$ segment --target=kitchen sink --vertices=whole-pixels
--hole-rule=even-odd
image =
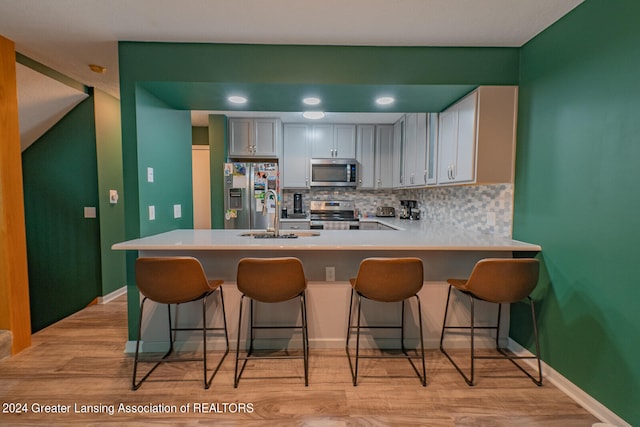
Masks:
[[[242,237],[265,238],[289,238],[308,237],[319,236],[320,234],[319,232],[307,231],[301,231],[282,233],[282,232],[277,236],[272,232],[258,231],[249,232],[240,234]]]

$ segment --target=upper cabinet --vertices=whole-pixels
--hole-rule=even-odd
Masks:
[[[338,124],[336,125],[326,124],[311,125],[311,158],[356,158],[356,126],[351,124]]]
[[[468,95],[440,114],[439,118],[438,163],[437,181],[439,185],[474,183],[513,183],[517,108],[517,86],[482,86]]]
[[[376,125],[357,125],[357,135],[356,158],[358,164],[358,178],[357,187],[363,189],[371,189],[375,188],[375,175],[376,171],[375,164],[375,147]]]
[[[310,164],[309,159],[308,126],[303,124],[285,124],[284,127],[283,147],[284,145],[281,167],[282,188],[290,188],[294,189],[303,188],[309,188],[309,182]]]
[[[278,157],[278,148],[280,145],[280,135],[281,123],[279,119],[262,118],[258,119],[240,118],[231,118],[229,121],[229,148],[228,157],[232,158],[245,157],[272,158]]]
[[[392,184],[393,188],[399,188],[405,186],[404,154],[405,138],[405,117],[403,116],[394,124],[393,135],[392,167],[393,175]]]
[[[375,189],[388,189],[393,188],[393,173],[394,133],[394,125],[377,125],[376,130],[375,157]]]
[[[405,116],[405,140],[403,158],[404,186],[423,186],[427,185],[428,165],[428,138],[427,129],[428,125],[427,121],[428,115],[425,113],[410,113]]]

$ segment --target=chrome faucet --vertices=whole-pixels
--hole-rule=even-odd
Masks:
[[[273,232],[276,237],[279,236],[279,218],[278,214],[279,210],[279,206],[278,195],[276,191],[272,189],[270,189],[265,192],[264,201],[265,202],[263,211],[268,215],[268,208],[267,203],[270,198],[273,198],[275,206],[274,213],[273,225],[272,229],[267,228],[267,232]]]

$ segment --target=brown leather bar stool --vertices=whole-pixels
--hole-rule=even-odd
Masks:
[[[229,350],[229,346],[222,288],[223,280],[208,280],[201,264],[195,257],[155,257],[153,258],[137,258],[135,269],[137,287],[144,297],[141,303],[132,382],[132,390],[137,390],[155,369],[162,363],[169,362],[203,360],[204,388],[208,389],[214,376],[218,371]],[[144,305],[147,300],[167,305],[169,325],[169,349],[154,365],[140,380],[136,383]],[[203,342],[203,354],[202,359],[166,359],[174,350],[175,331],[193,331],[201,329]],[[202,328],[178,328],[172,323],[171,304],[177,305],[202,299]],[[213,330],[224,331],[226,349],[213,373],[207,379],[207,332]],[[206,305],[208,297],[218,289],[224,327],[207,327]]]
[[[308,386],[308,355],[309,351],[307,321],[305,292],[307,285],[302,263],[298,258],[290,257],[281,257],[279,258],[244,258],[239,261],[237,273],[237,286],[242,295],[240,302],[234,380],[234,388],[236,388],[249,359],[303,359],[304,366],[305,386]],[[253,355],[254,334],[255,329],[301,329],[302,335],[303,356],[284,355],[268,356],[259,356]],[[296,297],[300,299],[301,319],[301,325],[281,326],[254,326],[254,300],[263,303],[276,303],[288,301]],[[245,296],[250,299],[249,315],[250,319],[250,341],[246,356],[240,356],[240,336],[242,328],[242,315],[243,303]],[[238,370],[239,360],[244,360],[242,367]]]
[[[349,280],[352,286],[350,302],[347,334],[345,347],[352,375],[353,386],[357,385],[359,358],[407,358],[421,381],[422,385],[426,387],[426,370],[424,352],[422,318],[420,300],[417,294],[423,286],[423,264],[419,258],[367,258],[361,262],[357,276]],[[360,343],[360,332],[361,328],[374,329],[401,329],[401,345],[402,355],[364,356],[359,355]],[[400,326],[361,326],[361,315],[362,297],[373,301],[387,303],[402,302],[402,318]],[[405,301],[414,296],[417,301],[420,334],[419,339],[420,350],[419,356],[410,356],[405,349]],[[356,342],[355,365],[352,361],[349,344],[352,329],[356,329]],[[357,296],[357,325],[352,327],[352,317],[354,296]],[[422,375],[411,359],[421,357],[422,365]]]
[[[484,259],[477,262],[468,280],[458,279],[448,279],[449,288],[440,343],[440,349],[447,357],[469,385],[474,386],[474,360],[479,359],[508,359],[530,378],[538,386],[542,385],[542,379],[538,332],[535,313],[534,303],[529,295],[537,285],[539,273],[539,263],[537,259]],[[533,329],[535,339],[536,355],[532,356],[518,356],[508,353],[499,346],[499,336],[500,316],[502,305],[520,301],[526,298],[529,302],[531,310]],[[446,330],[452,330],[466,329],[470,330],[470,376],[468,377],[445,350],[443,344]],[[470,326],[447,326],[447,317],[451,293],[454,288],[470,298]],[[496,329],[496,349],[501,355],[489,356],[475,356],[474,335],[476,329]],[[498,304],[497,326],[475,326],[474,321],[474,303],[475,299]],[[537,359],[538,371],[537,379],[516,362],[517,359]]]

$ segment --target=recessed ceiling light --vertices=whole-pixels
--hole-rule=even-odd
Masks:
[[[321,100],[319,98],[315,97],[307,97],[303,99],[303,103],[307,105],[316,105],[320,104]]]
[[[231,96],[227,99],[231,102],[237,104],[243,104],[247,102],[247,98],[246,98],[242,96]]]
[[[391,104],[396,100],[392,97],[378,97],[375,102],[379,105],[386,105]]]
[[[314,120],[321,119],[325,117],[325,113],[320,111],[307,111],[303,113],[303,117],[309,119]]]

